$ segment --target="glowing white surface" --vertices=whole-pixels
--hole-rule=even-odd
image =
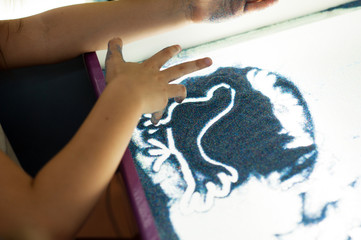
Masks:
[[[252,177],[244,184],[233,191],[229,197],[222,199],[215,199],[213,207],[207,212],[194,212],[187,215],[183,214],[177,202],[170,207],[170,217],[176,232],[183,239],[307,239],[360,239],[361,233],[361,93],[361,35],[358,30],[361,19],[361,9],[354,12],[242,42],[223,49],[205,51],[201,48],[190,50],[174,61],[187,60],[186,56],[198,57],[209,56],[213,58],[214,66],[195,75],[207,74],[222,66],[254,66],[286,76],[299,88],[307,102],[313,118],[319,154],[315,168],[308,180],[294,185],[297,180],[293,178],[281,184],[277,173],[261,178]],[[310,225],[299,224],[302,219],[302,208],[309,217],[318,218],[325,208],[325,219],[318,224]],[[306,194],[304,204],[300,196],[302,192]],[[276,237],[275,233],[284,235]]]
[[[263,10],[246,14],[244,16],[218,23],[204,23],[186,26],[186,27],[143,39],[127,45],[123,49],[123,55],[126,61],[140,61],[146,59],[165,47],[174,44],[180,44],[184,50],[188,48],[237,34],[288,20],[320,11],[328,8],[337,6],[344,3],[351,2],[352,0],[279,0],[279,2],[271,7]],[[98,51],[98,55],[102,64],[105,59],[105,51]]]

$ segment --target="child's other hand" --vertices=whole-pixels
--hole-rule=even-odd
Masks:
[[[265,8],[269,6],[278,1],[279,0],[183,0],[186,7],[186,15],[190,20],[194,22],[209,21],[213,21],[238,16],[246,12],[258,10]]]
[[[162,111],[166,106],[169,98],[175,98],[177,102],[183,101],[186,97],[186,89],[184,85],[176,84],[168,84],[171,82],[185,75],[210,66],[212,63],[211,59],[207,58],[197,60],[176,65],[161,71],[160,68],[171,58],[180,52],[180,46],[175,45],[164,49],[142,63],[129,63],[124,61],[122,54],[122,40],[118,38],[109,41],[108,50],[106,61],[106,79],[108,86],[116,84],[120,88],[127,94],[129,94],[131,100],[139,101],[141,107],[142,113],[154,113],[152,119],[153,124],[156,124],[162,116]]]

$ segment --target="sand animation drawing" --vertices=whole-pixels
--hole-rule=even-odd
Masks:
[[[344,28],[361,21],[360,9],[346,14],[256,38],[233,43],[217,49],[214,44],[190,50],[174,62],[184,61],[200,56],[203,48],[215,64],[207,71],[190,76],[177,82],[186,85],[189,94],[182,104],[170,101],[160,122],[155,126],[151,124],[149,115],[143,117],[134,133],[130,147],[134,161],[161,239],[269,239],[273,240],[316,239],[361,239],[361,100],[360,81],[361,35],[354,35],[354,28]],[[343,42],[342,51],[334,47]]]
[[[169,204],[179,207],[180,212],[187,215],[193,212],[206,212],[212,208],[215,198],[225,198],[230,195],[232,190],[247,181],[251,175],[267,177],[271,174],[277,174],[279,180],[293,182],[301,181],[309,175],[317,155],[316,146],[314,142],[313,125],[307,105],[296,87],[288,80],[275,74],[255,68],[221,68],[208,76],[187,79],[183,82],[187,87],[189,94],[182,104],[171,102],[166,109],[163,119],[155,126],[151,125],[150,116],[142,118],[132,141],[137,147],[135,156],[143,170],[147,173],[155,184],[159,183],[166,196],[170,199]]]

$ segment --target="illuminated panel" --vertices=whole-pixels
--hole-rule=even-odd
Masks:
[[[238,42],[233,39],[232,44],[227,46],[210,44],[187,50],[177,58],[172,60],[169,65],[203,56],[211,56],[215,66],[177,81],[187,86],[188,98],[181,104],[170,101],[160,122],[155,126],[150,123],[150,114],[143,117],[133,135],[130,148],[160,235],[161,239],[336,239],[358,239],[361,233],[361,208],[359,203],[361,194],[361,146],[361,93],[360,89],[361,63],[361,36],[354,34],[355,28],[350,27],[361,21],[360,10],[329,19],[261,37]]]

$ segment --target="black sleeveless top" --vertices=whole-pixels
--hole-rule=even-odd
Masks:
[[[2,105],[0,109],[0,122],[8,139],[14,150],[21,165],[27,173],[33,176],[56,154],[60,151],[71,138],[80,126],[96,101],[96,97],[87,73],[82,56],[77,57],[77,58],[57,64],[46,65],[8,70],[0,72],[0,101]]]

